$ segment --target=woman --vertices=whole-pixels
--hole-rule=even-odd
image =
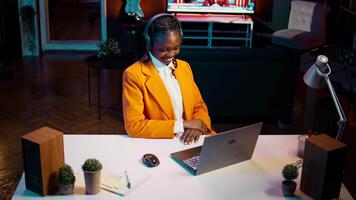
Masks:
[[[150,138],[172,138],[176,135],[180,135],[180,138],[184,144],[189,144],[193,142],[197,142],[202,134],[212,134],[210,119],[207,108],[202,98],[198,88],[194,81],[192,72],[188,63],[184,61],[174,58],[179,52],[182,39],[182,30],[179,22],[174,16],[167,14],[160,14],[151,18],[146,25],[144,33],[146,42],[146,55],[141,59],[125,70],[123,77],[123,109],[125,128],[129,136],[133,137]]]

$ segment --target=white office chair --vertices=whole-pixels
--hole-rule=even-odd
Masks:
[[[291,9],[289,18],[288,29],[284,29],[274,32],[272,36],[272,43],[281,46],[293,49],[300,50],[307,50],[322,46],[325,41],[325,32],[326,16],[328,11],[328,7],[324,4],[299,0],[295,0],[291,2]]]

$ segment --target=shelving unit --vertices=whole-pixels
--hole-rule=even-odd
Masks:
[[[183,32],[184,38],[182,47],[205,47],[209,48],[218,47],[246,47],[251,48],[252,46],[253,20],[249,16],[235,15],[214,15],[192,14],[177,14],[176,16],[180,21],[182,25]]]

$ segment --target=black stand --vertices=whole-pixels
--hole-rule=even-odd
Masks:
[[[98,120],[100,120],[101,116],[102,115],[103,115],[111,109],[117,103],[115,103],[110,106],[103,112],[101,110],[101,76],[101,70],[118,70],[119,74],[118,83],[118,91],[119,89],[118,98],[118,102],[117,102],[119,109],[120,113],[122,113],[121,109],[122,107],[121,97],[122,93],[122,78],[123,72],[126,68],[127,66],[131,65],[134,61],[129,59],[123,58],[107,58],[103,59],[99,58],[95,55],[93,56],[88,57],[86,61],[88,70],[88,103],[90,108],[91,106],[91,85],[90,83],[91,79],[90,72],[90,68],[95,69],[97,72],[97,98],[98,106],[97,104],[98,116]]]

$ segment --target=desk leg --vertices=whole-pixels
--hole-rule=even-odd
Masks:
[[[213,24],[214,23],[210,22],[208,24],[208,48],[212,48],[212,44],[213,30]]]
[[[90,69],[88,65],[87,69],[88,67],[88,95],[89,109],[91,106],[91,95],[90,80]]]
[[[250,25],[249,38],[249,43],[250,41],[249,46],[251,49],[252,47],[252,43],[253,29],[253,20]]]
[[[248,48],[248,47],[251,48],[249,45],[250,41],[249,38],[250,40],[249,27],[247,23],[246,26],[246,30],[245,39],[246,37],[245,43],[245,47]]]
[[[98,109],[98,120],[100,120],[100,104],[101,106],[100,101],[100,70],[97,70],[97,81],[98,95],[98,107],[97,105]]]

